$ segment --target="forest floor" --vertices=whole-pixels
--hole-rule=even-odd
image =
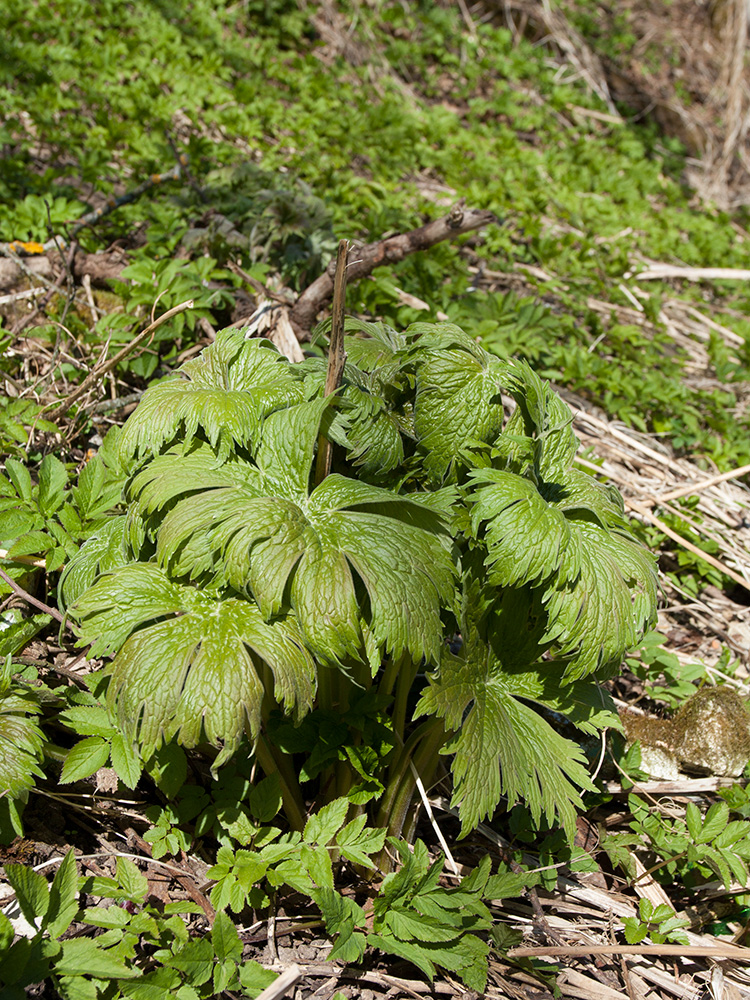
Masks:
[[[142,4],[139,13],[103,3],[86,32],[89,4],[37,2],[32,25],[17,0],[6,0],[9,25],[0,46],[0,451],[37,473],[48,452],[64,461],[72,484],[112,427],[122,424],[147,388],[212,342],[218,329],[249,321],[294,360],[310,349],[310,332],[328,313],[331,289],[317,284],[342,237],[371,250],[372,266],[348,287],[347,311],[401,328],[419,320],[456,322],[499,357],[522,356],[556,386],[573,410],[582,467],[618,487],[643,539],[659,556],[662,603],[657,626],[608,687],[620,709],[668,717],[705,685],[725,684],[747,699],[750,686],[750,168],[745,147],[750,105],[745,4],[634,0],[611,7],[594,2],[320,3]],[[524,826],[524,811],[505,812],[460,841],[447,780],[430,791],[434,820],[421,816],[418,832],[437,856],[439,827],[463,875],[483,856],[542,872],[540,884],[492,908],[497,922],[485,996],[498,998],[749,997],[750,803],[745,779],[713,772],[650,779],[633,756],[613,750],[578,825],[575,850]],[[54,750],[0,852],[0,860],[50,874],[69,847],[81,858],[81,873],[112,878],[119,857],[138,858],[153,907],[192,903],[189,933],[203,936],[216,915],[210,897],[215,840],[195,835],[194,816],[181,826],[180,847],[152,859],[154,788],[129,790],[107,765],[76,785],[57,784],[59,758],[79,736],[55,728]],[[15,532],[3,522],[3,569],[16,585],[0,583],[6,654],[28,683],[79,685],[93,666],[53,620],[59,572],[91,527],[26,521]],[[298,966],[295,998],[477,996],[446,973],[431,983],[409,962],[372,953],[366,966],[324,961],[331,945],[309,900],[290,893],[271,916],[240,922],[243,956],[277,972]],[[727,802],[735,836],[731,871],[694,851],[712,839],[688,828],[689,802],[705,811]],[[443,218],[455,207],[486,222],[430,245],[416,237],[376,268],[383,241]],[[152,996],[122,984],[109,994],[68,982],[69,997]],[[136,344],[133,337],[153,319],[190,300],[192,304]],[[17,919],[8,881],[0,881],[0,909]],[[57,996],[51,985],[40,982],[28,995]],[[29,618],[28,595],[41,604]]]

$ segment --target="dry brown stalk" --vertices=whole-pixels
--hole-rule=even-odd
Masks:
[[[443,218],[433,221],[417,229],[357,248],[357,259],[349,264],[347,276],[349,281],[367,276],[377,267],[398,262],[413,253],[427,249],[435,244],[475,230],[498,220],[492,211],[484,210],[466,209],[462,200]],[[334,287],[335,266],[329,268],[302,293],[291,310],[290,319],[299,339],[307,338],[317,315],[331,299]]]
[[[348,240],[340,240],[338,249],[334,282],[332,320],[327,373],[324,395],[328,396],[336,392],[341,382],[346,360],[346,353],[344,349],[345,298],[349,244]],[[319,439],[315,481],[320,484],[330,472],[332,456],[331,442],[322,433]]]
[[[750,464],[713,476],[701,482],[679,488],[665,494],[641,500],[642,503],[659,505],[665,502],[685,496],[699,493],[722,482],[732,479],[738,479],[750,472]]]
[[[64,623],[64,617],[58,610],[47,605],[35,598],[24,589],[4,571],[0,568],[0,577],[11,589],[15,594],[31,605],[44,613],[49,615],[60,623]]]
[[[674,531],[658,518],[653,515],[645,506],[632,500],[626,500],[626,505],[633,511],[648,521],[666,535],[687,550],[704,560],[744,588],[746,591],[750,592],[750,582],[733,570],[720,560],[702,550]]]
[[[65,415],[74,403],[84,395],[108,373],[114,369],[140,344],[159,327],[176,315],[194,307],[194,300],[188,300],[174,307],[166,312],[147,327],[108,361],[96,366],[77,388],[61,403],[50,412],[46,414],[46,418],[53,421]]]
[[[657,945],[593,945],[549,946],[529,947],[519,946],[508,951],[508,958],[545,957],[567,957],[612,956],[619,955],[679,957],[693,958],[702,957],[727,958],[737,961],[750,962],[750,949],[718,942],[711,946],[665,944]]]

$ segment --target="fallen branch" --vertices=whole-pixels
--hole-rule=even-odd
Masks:
[[[671,278],[682,278],[692,281],[700,281],[729,280],[746,281],[750,279],[750,269],[681,267],[665,264],[654,264],[634,276],[636,280],[663,280]]]
[[[183,311],[193,308],[194,304],[193,300],[188,300],[169,310],[152,323],[108,361],[95,368],[74,391],[61,403],[50,412],[45,415],[47,419],[54,421],[65,415],[72,405],[87,392],[109,372],[119,364],[141,343],[162,324]]]
[[[462,200],[444,217],[429,223],[417,229],[357,248],[356,257],[347,268],[347,280],[351,281],[367,276],[376,268],[384,265],[397,263],[412,253],[427,249],[436,244],[498,221],[494,213],[488,210],[465,209]],[[334,285],[335,262],[331,263],[324,273],[302,292],[290,313],[290,320],[297,336],[301,340],[307,339],[318,314],[332,298]]]
[[[19,585],[6,573],[0,568],[0,577],[11,589],[15,594],[31,605],[44,613],[49,615],[60,623],[64,623],[63,615],[58,610],[47,605],[35,598]]]
[[[0,256],[0,292],[11,292],[25,276],[30,281],[38,280],[46,284],[52,283],[55,275],[55,262],[59,255],[56,251],[22,258],[15,255]],[[81,282],[87,275],[96,286],[102,286],[111,280],[117,279],[129,262],[126,252],[120,248],[98,253],[83,253],[78,248],[71,262],[71,271],[75,279]]]
[[[613,956],[618,955],[681,957],[689,958],[706,957],[721,957],[746,962],[750,961],[750,949],[717,942],[716,946],[680,945],[663,944],[659,945],[597,945],[518,947],[510,949],[507,953],[507,958],[562,957]]]

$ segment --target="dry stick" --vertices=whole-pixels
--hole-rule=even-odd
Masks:
[[[48,414],[46,418],[54,421],[65,415],[73,404],[108,373],[112,370],[155,330],[164,323],[176,315],[194,306],[193,300],[188,300],[167,311],[138,335],[115,356],[91,372],[70,396]]]
[[[750,592],[750,582],[719,560],[699,548],[670,528],[662,521],[651,513],[647,508],[632,500],[626,500],[626,506],[644,518],[666,535],[686,549],[704,560],[743,587],[746,591]]]
[[[646,499],[641,502],[646,503],[660,505],[661,503],[695,493],[699,493],[708,488],[730,479],[737,479],[744,475],[750,473],[750,464],[739,467],[717,475],[696,484],[679,488],[666,494]]]
[[[282,997],[299,982],[303,975],[302,971],[298,965],[292,964],[272,983],[267,987],[258,995],[257,1000],[278,1000]]]
[[[20,597],[39,610],[49,615],[62,624],[65,621],[63,615],[56,609],[49,606],[38,600],[31,595],[19,585],[6,573],[0,568],[0,578]]]
[[[683,278],[694,281],[711,280],[732,280],[747,281],[750,277],[750,269],[683,267],[657,263],[638,273],[634,276],[636,280],[663,280],[671,278]]]
[[[327,374],[325,386],[325,397],[329,396],[338,389],[344,372],[346,353],[344,349],[345,297],[347,274],[347,260],[349,249],[349,241],[341,240],[338,247],[333,295],[332,321]],[[332,456],[332,444],[322,433],[319,438],[315,480],[316,484],[321,483],[330,472]]]
[[[561,946],[517,947],[507,951],[507,958],[548,957],[577,957],[622,955],[682,957],[690,958],[707,957],[718,957],[750,962],[750,949],[726,944],[718,943],[714,946],[680,945],[599,945]]]
[[[704,560],[732,579],[750,593],[750,582],[738,574],[724,563],[699,548],[671,529],[641,504],[659,504],[673,498],[692,493],[726,479],[733,478],[750,471],[750,465],[733,471],[692,487],[684,488],[658,498],[648,498],[640,503],[626,498],[625,503],[628,508],[640,515],[681,546]],[[577,463],[597,473],[626,485],[625,480],[586,460],[576,457]]]
[[[357,260],[352,262],[348,269],[348,280],[355,280],[368,275],[377,267],[398,262],[414,252],[427,249],[435,244],[498,221],[494,213],[487,210],[466,209],[462,200],[444,217],[429,223],[417,229],[357,248]],[[334,282],[334,269],[330,266],[325,272],[303,291],[291,311],[290,319],[299,339],[307,338],[318,313],[332,297]]]

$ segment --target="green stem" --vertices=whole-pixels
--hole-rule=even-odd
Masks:
[[[392,693],[401,671],[410,660],[409,654],[404,654],[396,659],[393,658],[389,660],[384,669],[383,674],[379,682],[379,692],[390,695]]]
[[[445,729],[442,720],[435,719],[431,729],[415,751],[409,767],[402,781],[395,800],[389,827],[393,835],[398,836],[402,834],[412,806],[418,776],[424,783],[425,779],[429,780],[438,764],[438,754],[446,739]]]
[[[403,740],[408,706],[408,700],[418,669],[418,664],[413,661],[411,657],[403,659],[397,680],[394,704],[392,711],[393,729],[398,739]]]
[[[283,753],[276,752],[264,736],[260,736],[257,741],[255,749],[256,759],[267,776],[277,774],[280,782],[284,811],[292,829],[301,832],[304,828],[306,820],[304,802],[298,780],[290,761]]]

